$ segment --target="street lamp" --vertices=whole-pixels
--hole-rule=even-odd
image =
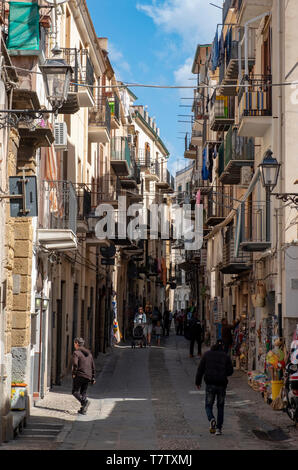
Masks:
[[[280,169],[280,165],[281,166],[275,158],[272,157],[273,153],[269,148],[264,155],[262,163],[259,165],[261,176],[261,180],[262,184],[266,191],[266,241],[270,242],[271,221],[270,216],[270,197],[273,190],[276,187]]]
[[[65,62],[64,59],[56,58],[47,59],[44,65],[40,65],[40,67],[43,77],[47,98],[51,104],[54,110],[58,110],[63,104],[67,99],[68,92],[71,78],[71,75],[73,71],[72,67]]]
[[[259,166],[261,173],[261,179],[263,187],[271,193],[276,186],[280,170],[280,163],[276,159],[272,157],[273,153],[271,150],[267,150],[263,158],[262,162]]]
[[[259,166],[261,173],[261,178],[262,184],[269,196],[272,195],[284,202],[290,201],[298,207],[298,193],[272,193],[273,189],[276,187],[280,171],[281,164],[277,162],[277,160],[271,156],[273,155],[272,150],[268,150],[265,154],[262,162]]]
[[[63,104],[67,99],[71,77],[73,70],[63,59],[54,58],[45,60],[44,65],[40,65],[47,97],[52,106],[52,110],[42,109],[18,109],[0,110],[0,129],[7,127],[13,127],[17,129],[20,123],[24,123],[29,126],[31,131],[35,129],[34,121],[41,119],[48,113],[52,113],[56,114]]]

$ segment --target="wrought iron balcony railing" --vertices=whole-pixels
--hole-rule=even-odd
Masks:
[[[150,174],[160,177],[160,164],[157,159],[153,159],[151,156],[150,151],[149,151],[145,149],[139,149],[138,152],[138,156],[136,162],[139,166],[141,170],[146,170],[144,169],[150,170]]]
[[[225,96],[221,95],[217,95],[216,90],[211,99],[210,111],[209,118],[210,122],[210,126],[213,131],[224,131],[228,130],[230,126],[234,123],[235,115],[235,102],[234,97]]]
[[[94,91],[91,85],[94,85],[95,79],[94,69],[87,49],[80,50],[76,48],[62,48],[62,56],[67,63],[73,68],[73,74],[71,78],[71,82],[70,91],[77,92],[79,91],[80,85],[84,85],[89,86],[89,90],[92,95],[94,95]]]
[[[125,137],[113,137],[111,140],[111,160],[124,160],[126,161],[129,168],[130,168],[131,164],[131,152],[128,143],[128,139]]]
[[[110,107],[107,99],[106,98],[102,98],[97,101],[97,102],[95,106],[91,108],[89,108],[89,125],[97,127],[105,127],[110,135],[111,123],[111,116]]]
[[[113,96],[108,98],[109,106],[110,106],[111,116],[112,118],[116,118],[119,122],[120,118],[120,101],[117,95],[115,94],[113,94]]]
[[[240,117],[253,116],[272,116],[272,89],[271,85],[272,81],[272,77],[270,75],[266,76],[261,76],[255,75],[248,77],[247,86],[242,86],[246,84],[246,80],[244,79],[242,80],[238,98],[239,104],[239,113]]]
[[[220,181],[226,184],[238,184],[240,181],[241,166],[253,166],[255,154],[254,138],[242,137],[238,135],[238,128],[231,126],[227,134],[224,142],[219,149],[219,169],[218,173],[220,178]]]
[[[39,222],[40,228],[49,229],[54,229],[71,230],[74,234],[76,233],[78,208],[77,197],[75,189],[73,185],[70,181],[45,181],[41,181],[39,197],[39,204],[40,208],[39,213]]]

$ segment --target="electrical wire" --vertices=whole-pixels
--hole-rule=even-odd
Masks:
[[[243,88],[252,86],[248,83],[249,84],[222,85],[220,84],[214,85],[209,85],[189,86],[166,85],[162,85],[144,84],[123,82],[122,84],[114,85],[93,85],[71,82],[72,85],[91,88],[96,89],[117,88],[121,88],[142,87],[146,88],[169,89],[192,89],[197,90],[198,87],[203,88],[210,89],[229,88]],[[266,83],[266,87],[272,87],[289,86],[298,85],[298,80],[292,82],[274,83]],[[34,71],[27,69],[15,66],[4,65],[5,68],[10,68],[18,70],[25,71],[36,74],[42,74],[42,72]],[[257,88],[261,85],[252,85]]]

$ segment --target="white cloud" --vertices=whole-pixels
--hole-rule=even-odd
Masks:
[[[113,43],[109,42],[108,49],[109,47],[109,57],[112,65],[115,71],[117,79],[120,80],[125,80],[131,73],[131,68],[129,64],[124,58],[123,54]],[[125,74],[124,76],[122,75]]]
[[[207,0],[152,0],[152,4],[137,4],[137,9],[148,15],[158,27],[162,28],[167,33],[175,33],[182,37],[185,48],[196,47],[196,43],[211,43],[214,37],[216,25],[221,19],[221,10],[211,6]],[[220,2],[216,2],[221,6]]]
[[[184,64],[179,67],[175,72],[174,70],[174,76],[176,85],[181,86],[195,86],[195,80],[194,82],[195,77],[192,73],[193,58],[189,57],[190,58],[187,58]],[[187,89],[180,89],[179,92],[180,96],[187,98],[189,97],[190,98],[194,96],[194,94],[193,89],[189,89],[185,88]],[[190,105],[191,101],[189,100],[188,99],[186,104]]]

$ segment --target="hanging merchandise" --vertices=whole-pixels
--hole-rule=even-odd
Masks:
[[[113,318],[114,316],[112,329],[113,333],[113,342],[117,344],[121,342],[122,336],[120,332],[119,326],[117,318],[117,301],[115,300],[116,301],[112,301],[112,304]]]

